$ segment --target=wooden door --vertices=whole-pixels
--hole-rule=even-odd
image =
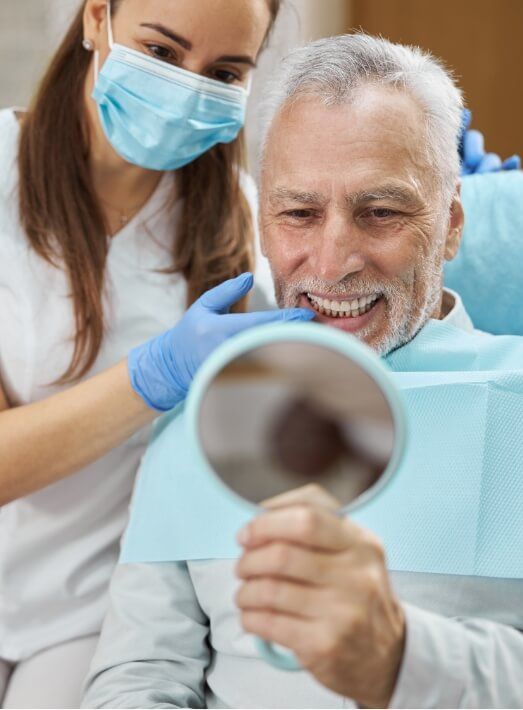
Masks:
[[[380,34],[392,41],[418,45],[440,57],[454,72],[465,95],[466,104],[473,111],[473,126],[484,132],[487,149],[499,153],[505,158],[516,152],[523,156],[523,0],[348,0],[348,15],[351,26],[348,30],[360,27],[371,34]]]

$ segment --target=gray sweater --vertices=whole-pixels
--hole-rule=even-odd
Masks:
[[[291,673],[274,669],[258,657],[250,636],[243,632],[233,600],[236,583],[233,573],[234,560],[205,562],[119,565],[112,580],[110,608],[103,627],[101,640],[88,677],[84,707],[139,708],[167,707],[306,708],[331,708],[354,707],[353,703],[324,689],[306,672]],[[515,629],[523,629],[523,581],[406,573],[391,573],[396,592],[404,602],[407,618],[407,647],[391,707],[497,707],[510,708],[523,707],[523,635]]]

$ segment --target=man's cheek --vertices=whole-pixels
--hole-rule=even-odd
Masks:
[[[284,277],[291,277],[308,259],[308,253],[306,247],[293,237],[289,236],[285,229],[272,229],[265,240],[266,255],[270,262],[274,272]]]
[[[436,223],[432,216],[427,216],[410,222],[406,230],[405,243],[412,253],[420,253],[425,256],[431,253],[435,247],[435,243],[441,240],[441,229],[440,225]]]
[[[412,224],[403,229],[396,239],[390,239],[381,241],[373,260],[378,267],[381,274],[387,279],[400,279],[404,282],[408,282],[413,270],[419,261],[425,257],[430,251],[431,240],[430,236],[423,228]]]

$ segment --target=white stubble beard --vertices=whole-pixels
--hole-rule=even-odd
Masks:
[[[372,322],[367,326],[362,328],[354,334],[358,339],[370,345],[380,356],[384,356],[412,340],[434,313],[441,299],[443,262],[440,253],[440,241],[435,239],[435,244],[430,253],[421,255],[417,261],[421,268],[412,271],[412,280],[407,283],[400,278],[387,282],[355,276],[333,285],[314,278],[297,280],[283,285],[274,272],[271,267],[278,305],[283,308],[291,308],[296,307],[298,300],[303,293],[313,292],[329,294],[333,297],[346,296],[349,285],[352,292],[363,293],[381,293],[385,300],[385,316],[388,326],[377,342],[373,342],[373,333],[375,326]],[[415,283],[427,284],[418,305],[413,301],[414,287]]]

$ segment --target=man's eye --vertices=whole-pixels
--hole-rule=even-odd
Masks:
[[[295,219],[305,219],[309,218],[313,216],[312,210],[298,209],[296,210],[290,210],[285,212],[284,215]]]
[[[147,49],[152,56],[163,61],[171,61],[176,60],[176,56],[173,51],[168,48],[164,46],[160,45],[150,44],[152,45],[147,45]]]
[[[223,69],[218,69],[220,70],[215,70],[212,74],[212,78],[213,78],[224,83],[229,84],[240,79],[239,75],[227,70]]]
[[[384,219],[395,216],[399,213],[391,209],[383,208],[375,208],[370,210],[368,214],[372,217],[379,219]]]

